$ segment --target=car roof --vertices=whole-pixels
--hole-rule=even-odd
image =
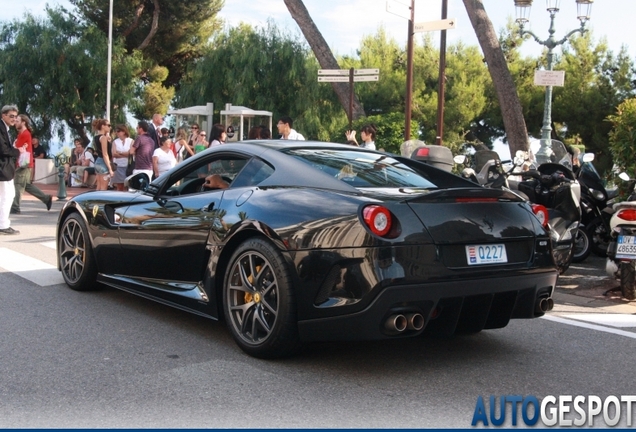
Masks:
[[[306,187],[337,190],[348,193],[360,193],[357,189],[319,170],[313,168],[306,163],[281,151],[287,149],[314,148],[353,151],[359,150],[366,152],[370,151],[350,145],[326,142],[312,141],[270,140],[250,140],[234,143],[230,143],[214,147],[214,152],[245,152],[261,158],[274,166],[274,173],[260,184],[261,187],[275,187],[279,186],[292,187]]]

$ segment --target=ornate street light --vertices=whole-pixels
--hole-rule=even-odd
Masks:
[[[571,31],[564,36],[561,40],[557,40],[554,36],[555,30],[555,17],[559,9],[560,0],[546,0],[546,9],[550,15],[549,37],[545,40],[541,40],[531,31],[524,30],[524,26],[529,21],[530,9],[532,4],[532,0],[514,0],[516,12],[516,20],[519,25],[519,32],[521,36],[530,35],[534,40],[548,49],[547,58],[547,71],[553,71],[553,49],[558,46],[564,44],[571,36],[577,32],[583,34],[587,31],[585,26],[590,17],[592,4],[594,0],[575,0],[577,4],[577,17],[581,24],[580,28]],[[547,85],[545,94],[544,111],[542,131],[542,139],[547,141],[549,147],[551,135],[551,118],[552,86]]]

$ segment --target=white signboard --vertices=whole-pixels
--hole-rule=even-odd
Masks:
[[[410,6],[399,2],[395,0],[388,0],[386,3],[386,10],[390,13],[409,20],[411,19],[411,15]]]
[[[349,76],[349,69],[319,69],[318,71],[318,75],[344,75]]]
[[[534,77],[534,84],[540,86],[564,86],[564,79],[565,71],[554,71],[540,70],[536,70]]]
[[[354,69],[354,75],[364,75],[379,74],[379,69]]]
[[[364,82],[375,81],[379,81],[379,75],[363,75],[361,76],[354,76],[354,82]]]
[[[347,76],[336,76],[338,75],[332,76],[319,76],[318,78],[318,82],[349,82],[349,77],[347,73]]]
[[[446,19],[435,21],[415,23],[414,26],[414,32],[422,32],[442,30],[452,29],[456,29],[456,19],[452,18],[450,19]]]
[[[349,76],[318,76],[318,82],[349,82]],[[353,82],[362,82],[379,81],[379,75],[359,75],[353,77]]]

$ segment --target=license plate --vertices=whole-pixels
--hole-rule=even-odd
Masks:
[[[504,244],[490,244],[488,245],[472,245],[466,246],[466,254],[468,265],[478,265],[500,263],[507,263],[507,258],[506,249]]]
[[[632,259],[636,259],[636,236],[624,236],[620,235],[622,236],[618,236],[617,245],[616,258]]]

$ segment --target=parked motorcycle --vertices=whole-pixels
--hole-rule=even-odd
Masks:
[[[608,207],[608,201],[616,196],[616,191],[607,191],[601,178],[592,163],[594,156],[591,152],[582,156],[581,166],[577,174],[577,179],[581,186],[581,202],[582,216],[579,237],[586,237],[581,240],[582,245],[579,255],[574,257],[573,262],[581,262],[592,252],[600,256],[606,256],[608,245],[611,239],[610,234],[610,220],[613,213],[611,206]]]
[[[620,284],[622,296],[629,300],[636,300],[636,192],[632,192],[627,201],[618,203],[613,205],[615,212],[610,219],[611,239],[607,251],[606,271],[609,276],[614,277],[620,280]],[[626,181],[630,181],[629,176],[622,172],[619,176]]]
[[[532,164],[529,170],[521,173],[523,180],[516,184],[516,188],[527,196],[531,202],[543,205],[547,208],[555,263],[560,273],[564,273],[569,267],[573,259],[576,236],[581,218],[580,200],[581,194],[580,186],[572,170],[572,161],[563,143],[556,140],[541,140],[532,144],[530,157]],[[515,188],[515,184],[510,182],[511,188]]]
[[[461,156],[454,159],[456,163],[463,163],[465,167],[461,172],[462,176],[487,187],[508,188],[517,193],[533,204],[533,209],[540,218],[542,212],[547,213],[547,220],[553,243],[553,253],[556,265],[561,274],[566,271],[579,247],[575,248],[579,223],[581,218],[580,201],[580,186],[572,171],[572,160],[562,142],[554,140],[541,140],[533,143],[530,153],[518,152],[515,157],[514,164],[508,169],[503,167],[507,164],[501,161],[497,153],[486,149],[479,149]]]

